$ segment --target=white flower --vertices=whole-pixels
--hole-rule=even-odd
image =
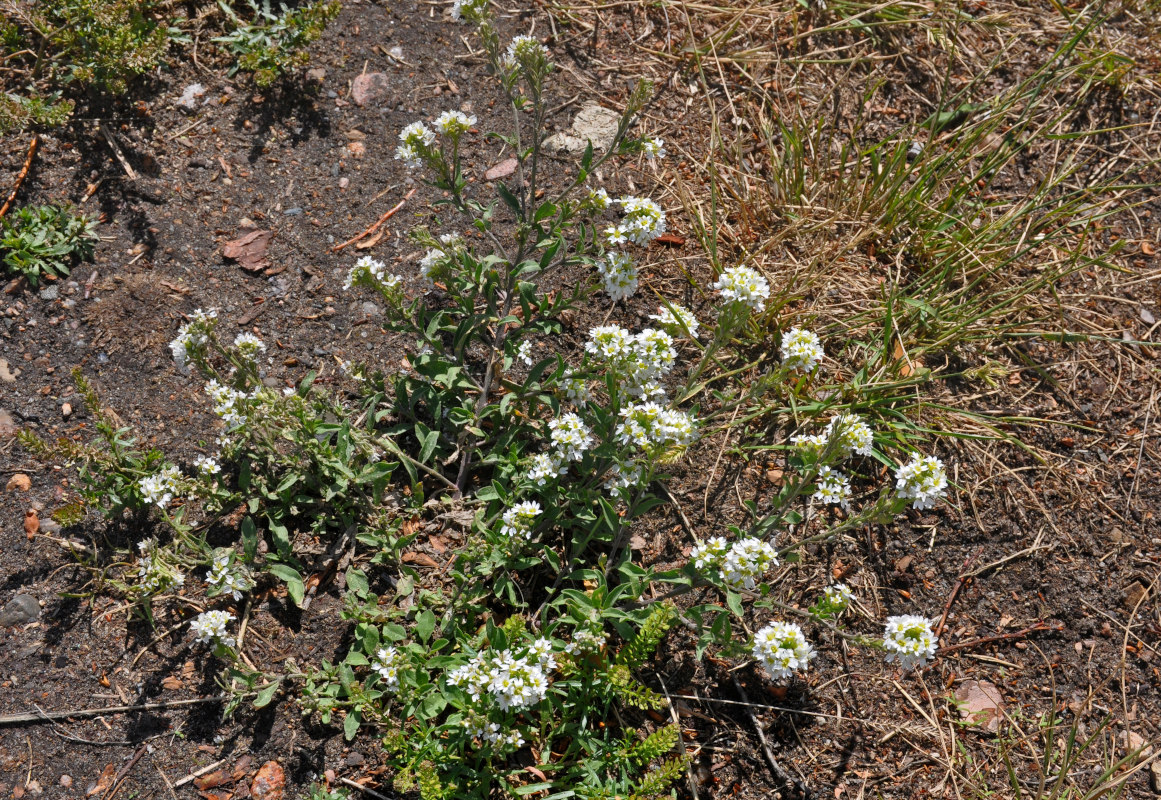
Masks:
[[[554,448],[561,459],[567,461],[579,461],[583,459],[583,454],[593,446],[593,439],[590,431],[578,414],[569,412],[549,422],[550,439]]]
[[[672,337],[666,332],[646,327],[633,338],[632,349],[632,376],[635,382],[660,377],[669,373],[676,360],[677,353],[673,345]]]
[[[849,510],[851,495],[851,490],[848,478],[840,472],[833,470],[827,466],[821,466],[816,477],[816,491],[813,498],[823,503],[840,505],[844,510]]]
[[[886,662],[898,662],[903,669],[908,670],[925,664],[934,657],[937,644],[932,628],[931,621],[923,617],[914,615],[888,617],[883,644],[887,652]]]
[[[602,211],[608,208],[612,202],[610,197],[605,189],[601,188],[594,190],[590,189],[588,193],[587,202],[589,206],[596,210]]]
[[[837,583],[825,588],[823,594],[823,599],[826,605],[835,613],[841,612],[849,606],[853,599],[853,595],[851,589],[845,584],[841,583]]]
[[[628,240],[624,231],[620,226],[611,226],[605,229],[605,240],[608,247],[618,247],[625,244]]]
[[[385,688],[389,691],[396,692],[399,688],[399,678],[398,674],[400,665],[404,660],[402,656],[394,646],[377,649],[374,660],[371,665],[371,669],[378,673],[382,679]]]
[[[434,124],[441,134],[453,138],[457,138],[469,130],[476,124],[477,120],[474,115],[468,115],[459,111],[443,111],[436,120]]]
[[[524,341],[519,346],[515,356],[516,360],[520,361],[530,366],[533,364],[533,359],[531,353],[532,343],[529,341]]]
[[[195,634],[196,641],[200,643],[214,643],[219,642],[230,648],[235,647],[235,639],[227,634],[226,626],[236,618],[231,613],[219,610],[210,610],[202,613],[190,623],[190,628]]]
[[[458,20],[465,18],[474,21],[478,20],[480,16],[486,9],[488,5],[488,0],[455,0],[450,13],[453,20]]]
[[[752,652],[753,656],[767,671],[771,678],[780,679],[791,676],[795,671],[805,670],[815,655],[815,651],[807,641],[802,629],[797,625],[791,623],[775,622],[764,627],[756,634]]]
[[[618,200],[625,215],[619,227],[622,234],[637,245],[646,245],[666,231],[666,215],[659,205],[649,198],[627,196]]]
[[[664,140],[659,138],[654,138],[650,137],[642,141],[643,152],[648,160],[659,160],[665,157],[667,153],[664,147]]]
[[[638,274],[636,265],[629,255],[619,252],[609,252],[596,264],[602,280],[604,290],[614,302],[631,296],[636,292],[638,285]]]
[[[387,273],[385,264],[368,256],[362,256],[348,273],[343,289],[347,290],[355,286],[364,286],[378,291],[390,300],[395,301],[401,300],[403,280],[399,275]]]
[[[600,360],[605,362],[614,361],[626,355],[630,350],[633,341],[628,331],[617,325],[606,325],[590,329],[588,342],[585,347],[586,352],[595,356]]]
[[[206,583],[220,594],[229,593],[236,602],[242,599],[242,593],[251,587],[245,575],[231,571],[230,554],[225,551],[214,556],[211,568],[206,577]]]
[[[783,364],[788,368],[804,372],[811,372],[818,364],[825,355],[819,337],[813,332],[795,327],[784,335],[782,343],[782,350]]]
[[[194,460],[194,465],[200,475],[208,477],[220,473],[221,468],[217,460],[212,457],[200,455]]]
[[[556,453],[540,453],[533,456],[526,476],[527,480],[539,486],[544,486],[550,480],[567,473],[567,466],[563,464],[561,457]]]
[[[416,169],[421,167],[425,164],[422,155],[413,145],[407,144],[401,144],[396,147],[394,158],[403,162],[405,166],[411,169]]]
[[[741,303],[756,312],[762,311],[770,293],[768,281],[752,268],[745,266],[737,266],[725,269],[713,286],[727,303]]]
[[[541,669],[550,672],[556,668],[556,663],[554,655],[554,648],[552,640],[542,637],[537,639],[529,646],[528,651],[529,656],[536,659]]]
[[[546,695],[549,681],[540,665],[531,663],[525,658],[514,658],[506,651],[496,656],[490,668],[488,690],[492,694],[501,710],[519,709],[540,703]]]
[[[258,337],[251,333],[243,332],[238,335],[234,341],[234,346],[244,354],[249,357],[256,356],[258,352],[264,352],[266,348],[263,342]]]
[[[524,501],[513,506],[505,511],[502,517],[503,524],[500,531],[501,535],[513,538],[519,537],[527,538],[537,516],[541,514],[541,506],[535,501]]]
[[[514,68],[518,65],[530,70],[537,66],[539,62],[547,61],[549,55],[547,48],[532,37],[527,35],[520,35],[514,37],[501,61],[504,66],[510,69]]]
[[[143,590],[149,594],[155,594],[169,587],[180,587],[184,585],[185,577],[180,570],[170,567],[157,557],[157,541],[152,538],[147,538],[138,543],[138,548],[140,555],[137,561],[137,575]]]
[[[915,454],[910,462],[896,469],[897,491],[899,497],[913,500],[912,507],[918,509],[931,509],[936,501],[945,494],[947,483],[946,475],[943,464],[937,457]]]
[[[857,453],[863,455],[871,455],[873,451],[873,433],[868,425],[857,415],[849,413],[845,413],[834,417],[830,421],[826,429],[827,438],[835,436],[837,428],[838,445],[845,454]]]
[[[171,464],[158,472],[140,479],[138,483],[138,487],[145,502],[164,509],[181,490],[180,483],[182,476],[179,469]]]
[[[770,568],[777,566],[779,562],[774,548],[768,543],[755,538],[745,538],[734,542],[723,558],[720,569],[724,581],[736,589],[753,589]]]
[[[672,304],[668,307],[664,306],[659,308],[658,314],[651,315],[650,319],[656,320],[659,326],[675,337],[691,336],[696,339],[700,323],[691,311],[679,305]]]

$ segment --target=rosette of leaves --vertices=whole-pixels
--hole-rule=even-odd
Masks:
[[[96,223],[81,215],[74,215],[65,207],[53,205],[24,207],[3,220],[3,226],[0,230],[0,258],[9,272],[26,276],[34,287],[38,284],[42,275],[54,277],[68,275],[73,264],[92,255],[94,246],[99,238],[95,232]]]

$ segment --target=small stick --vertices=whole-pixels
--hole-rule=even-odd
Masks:
[[[747,714],[757,734],[767,762],[775,776],[786,785],[795,787],[802,797],[809,799],[812,795],[808,788],[800,781],[792,777],[777,761],[774,757],[762,726],[751,708],[747,707]],[[736,675],[731,674],[731,678],[737,692],[744,702],[749,705],[750,701]]]
[[[17,194],[30,170],[33,159],[39,143],[39,134],[33,134],[25,160],[21,169],[17,176],[15,184],[0,210],[0,217],[3,217],[9,210],[15,199]]]
[[[114,155],[130,179],[136,181],[138,176],[129,163],[123,153],[121,149],[106,126],[101,125],[100,129],[107,141]]]
[[[375,800],[392,800],[389,797],[369,788],[350,779],[343,777],[337,780],[348,787],[354,788],[367,795]]]
[[[934,631],[934,636],[937,642],[943,631],[950,609],[960,590],[970,578],[966,572],[982,552],[982,547],[977,552],[966,559],[961,570],[961,574],[951,592],[946,603],[940,620]]]
[[[185,777],[173,783],[174,788],[180,787],[195,780],[197,778],[210,772],[227,761],[226,757],[195,772],[190,773]]]
[[[148,748],[148,744],[143,744],[136,752],[129,762],[118,772],[109,791],[103,796],[102,800],[110,800],[117,792],[120,788],[128,774],[144,754]]]
[[[938,655],[945,655],[950,652],[986,644],[1022,638],[1032,633],[1043,631],[1063,631],[1063,626],[1051,626],[1044,622],[1039,622],[1035,624],[1017,632],[986,637],[942,647],[937,650]]]
[[[398,204],[384,214],[372,225],[359,234],[345,242],[332,248],[332,252],[337,252],[350,245],[374,233],[389,219],[402,208],[406,201],[414,195],[416,189],[412,188]]]
[[[34,723],[78,717],[90,717],[139,711],[152,711],[221,701],[225,696],[215,696],[206,698],[200,698],[133,705],[128,705],[54,712],[22,713],[0,716],[0,726]]]

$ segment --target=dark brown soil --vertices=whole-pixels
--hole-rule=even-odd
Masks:
[[[1131,240],[1122,275],[1083,273],[1058,289],[1077,327],[1107,335],[1112,343],[1030,344],[995,352],[1012,369],[998,389],[932,383],[932,401],[981,413],[1036,418],[1018,434],[1027,447],[945,439],[935,445],[960,489],[949,503],[815,548],[804,564],[785,567],[776,599],[799,608],[835,577],[849,582],[862,602],[846,628],[874,637],[890,613],[947,614],[942,657],[920,677],[892,672],[877,655],[818,628],[819,667],[786,688],[725,660],[693,658],[695,638],[682,629],[671,636],[652,676],[675,698],[698,798],[797,796],[771,769],[766,752],[816,797],[957,797],[966,751],[1001,796],[1011,796],[995,738],[953,725],[959,715],[947,699],[967,679],[995,682],[1015,723],[1031,735],[1053,711],[1091,735],[1107,716],[1114,720],[1094,746],[1108,764],[1123,752],[1127,728],[1144,743],[1158,742],[1161,544],[1156,351],[1115,342],[1152,340],[1161,308],[1154,247],[1161,202],[1152,196],[1134,213],[1113,218],[1108,235]],[[190,459],[213,437],[214,421],[194,382],[174,369],[166,344],[194,308],[217,306],[227,331],[252,330],[269,345],[265,376],[271,385],[290,385],[313,368],[325,382],[342,359],[395,364],[405,351],[378,331],[382,308],[341,288],[355,254],[370,252],[414,280],[418,251],[404,236],[417,223],[444,230],[428,204],[434,197],[392,158],[399,129],[451,107],[472,111],[483,129],[498,129],[496,91],[439,4],[348,2],[311,53],[313,72],[261,93],[211,60],[178,63],[122,101],[84,109],[68,129],[45,136],[20,202],[71,201],[102,221],[96,257],[56,284],[54,300],[22,285],[0,297],[0,355],[18,376],[0,385],[0,408],[43,436],[85,438],[93,431],[68,375],[78,365],[94,381],[104,404],[171,457]],[[0,714],[65,711],[212,697],[220,664],[192,646],[178,617],[160,612],[154,628],[98,592],[66,551],[47,538],[27,539],[21,523],[30,507],[49,514],[70,495],[74,472],[36,462],[10,439],[0,444],[0,479],[27,473],[33,489],[0,494],[0,606],[20,592],[38,598],[43,610],[37,623],[0,631]],[[288,697],[261,711],[242,709],[224,721],[219,703],[0,727],[0,796],[108,797],[108,776],[124,769],[119,798],[246,797],[256,769],[271,759],[283,765],[292,798],[325,774],[363,780],[394,797],[373,735],[345,743],[340,729],[303,718]],[[500,16],[505,31],[549,35],[561,63],[554,126],[565,128],[580,103],[619,106],[631,81],[645,73],[660,91],[643,124],[666,139],[672,155],[665,174],[635,167],[604,176],[609,188],[648,190],[671,212],[671,227],[688,236],[675,188],[706,156],[710,125],[704,105],[686,102],[697,69],[687,58],[660,62],[647,54],[685,36],[658,9],[577,10],[575,26],[534,12]],[[706,439],[675,469],[674,502],[638,525],[641,560],[681,563],[693,542],[742,519],[744,498],[766,505],[777,483],[764,464],[721,455],[721,439]],[[330,586],[302,613],[275,591],[257,595],[250,623],[251,654],[268,667],[343,657],[347,632],[338,620],[340,586]],[[691,237],[683,247],[653,246],[639,295],[613,317],[636,328],[654,308],[653,290],[699,309],[709,301],[692,291],[685,270],[703,285],[710,271]],[[921,31],[881,40],[884,105],[900,105],[898,121],[921,118],[936,87],[923,74]],[[274,232],[267,270],[248,273],[219,252],[248,224]],[[418,188],[372,250],[331,252],[414,189]],[[359,107],[349,93],[356,75],[379,71],[388,76],[384,95]],[[12,136],[0,147],[0,187],[19,171],[28,142]],[[582,311],[562,341],[539,346],[571,348],[609,308],[595,305]],[[473,141],[474,177],[507,156],[500,143]],[[1152,91],[1141,88],[1116,105],[1148,120],[1158,112]],[[190,114],[173,103],[193,81],[206,85],[206,103]],[[214,763],[222,771],[217,787],[172,784]],[[105,530],[92,521],[86,531],[123,544],[141,539],[147,530]],[[1047,44],[1033,42],[1012,57],[1014,80]],[[1129,781],[1125,797],[1147,797],[1151,791],[1147,769]],[[1123,28],[1144,65],[1150,42],[1126,21]],[[115,136],[136,178],[112,154],[98,123]],[[1013,757],[1025,767],[1032,752],[1015,743]],[[853,113],[853,97],[841,95],[837,113]],[[1092,118],[1114,124],[1108,109],[1093,106]]]

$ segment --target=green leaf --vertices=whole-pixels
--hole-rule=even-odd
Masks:
[[[418,615],[416,621],[416,633],[421,641],[426,642],[429,640],[436,627],[437,621],[436,615],[429,609],[426,609]]]
[[[497,188],[499,195],[506,205],[519,217],[521,211],[519,201],[507,186],[502,183],[498,183]]]
[[[369,583],[366,574],[361,570],[351,566],[346,572],[346,580],[347,588],[359,596],[364,596],[369,590]]]
[[[727,604],[732,612],[740,619],[744,617],[744,613],[741,595],[732,591],[727,591],[726,596]]]
[[[349,741],[354,738],[362,722],[361,712],[355,708],[349,712],[344,720],[344,733],[345,739]]]
[[[280,686],[280,680],[268,684],[259,691],[253,702],[254,708],[262,708],[268,705],[272,701]]]
[[[288,595],[297,607],[301,607],[305,593],[304,583],[300,573],[292,567],[284,564],[270,564],[266,570],[278,577],[286,583]]]
[[[257,557],[258,539],[255,523],[249,515],[243,518],[240,529],[245,557],[248,561],[252,561]]]
[[[534,217],[534,222],[539,222],[556,214],[558,207],[554,204],[546,200],[536,211]]]

